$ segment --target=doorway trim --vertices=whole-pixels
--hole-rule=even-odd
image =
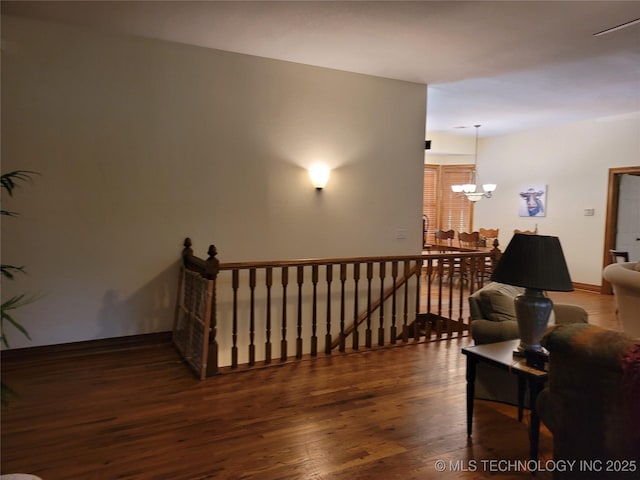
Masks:
[[[607,202],[603,259],[603,268],[612,262],[610,260],[609,250],[614,248],[616,242],[617,224],[619,205],[619,193],[620,179],[622,174],[640,175],[640,166],[631,166],[627,167],[610,168],[609,172]],[[600,291],[603,294],[612,294],[612,288],[610,284],[603,279]]]

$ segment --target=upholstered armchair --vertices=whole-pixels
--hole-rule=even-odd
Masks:
[[[594,472],[576,467],[570,471],[554,473],[554,478],[563,479],[638,478],[640,467],[640,339],[634,339],[622,332],[606,329],[595,325],[573,324],[549,328],[541,344],[550,351],[548,384],[538,397],[538,411],[541,419],[554,435],[554,460],[599,461],[603,470]],[[608,464],[611,471],[604,470]]]
[[[468,298],[470,310],[471,328],[471,334],[475,344],[481,344],[505,341],[519,338],[514,300],[517,295],[524,292],[523,288],[516,287],[495,282],[491,282],[475,292]],[[517,404],[517,377],[488,364],[480,364],[477,368],[475,393],[477,398],[504,402],[511,404]],[[588,323],[588,314],[581,306],[556,303],[550,319],[550,324]]]
[[[633,337],[640,337],[640,262],[624,262],[611,264],[606,267],[603,272],[604,279],[611,283],[614,293],[618,318],[625,332]]]
[[[519,338],[514,300],[517,295],[524,292],[523,288],[502,284],[495,282],[491,282],[475,292],[469,297],[469,301],[472,337],[476,344],[492,343]],[[553,312],[549,322],[551,324],[588,323],[588,314],[582,307],[575,305],[554,303]]]

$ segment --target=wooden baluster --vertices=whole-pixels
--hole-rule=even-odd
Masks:
[[[455,266],[456,262],[460,264],[460,277],[459,281],[462,285],[463,271],[463,264],[462,260],[459,256],[457,259],[453,259],[450,265],[448,301],[448,308],[447,317],[445,321],[445,330],[448,338],[452,337],[451,336],[451,323],[453,300],[454,280]]]
[[[404,280],[404,286],[403,309],[403,333],[402,331],[403,338],[403,342],[406,343],[408,342],[409,331],[408,318],[408,295],[409,291],[408,280],[410,269],[410,261],[404,261],[404,274],[403,272]]]
[[[298,298],[297,330],[296,347],[296,358],[301,358],[303,349],[302,332],[302,287],[304,279],[304,266],[298,266],[297,269]]]
[[[215,314],[215,280],[211,280],[207,282],[207,298],[205,311],[205,315],[208,320],[209,333],[207,345],[205,346],[206,350],[203,354],[203,364],[201,372],[200,379],[204,379],[207,375],[214,375],[218,369],[218,348],[216,336],[217,334]]]
[[[385,278],[386,262],[382,261],[379,266],[380,288],[380,295],[379,318],[378,341],[379,347],[384,345],[385,330],[384,332],[384,282]]]
[[[281,361],[286,361],[288,356],[287,351],[287,298],[286,291],[288,283],[288,267],[282,267],[282,275],[281,279],[282,283],[282,328],[281,351]]]
[[[219,261],[216,257],[217,253],[217,249],[214,245],[210,245],[208,249],[208,258],[206,261],[206,268],[207,276],[210,281],[208,294],[209,298],[209,343],[207,361],[207,375],[212,375],[217,373],[219,364],[218,359],[219,352],[217,338],[217,315],[216,292],[216,280],[219,270]]]
[[[427,302],[426,313],[429,314],[425,327],[425,336],[426,340],[430,340],[432,332],[432,319],[431,321],[432,302],[431,298],[432,292],[432,278],[434,267],[432,258],[428,258],[427,263]]]
[[[256,275],[256,269],[252,267],[249,271],[250,301],[250,314],[249,337],[250,340],[248,352],[249,356],[249,366],[253,366],[255,363],[255,297]]]
[[[416,297],[415,318],[413,323],[414,325],[414,342],[419,342],[421,334],[420,329],[420,325],[418,321],[418,315],[420,314],[421,292],[421,277],[423,260],[421,259],[415,261],[416,291]]]
[[[352,333],[352,347],[355,351],[359,349],[359,342],[358,319],[359,315],[358,298],[358,284],[360,277],[360,263],[354,263],[353,266],[354,292],[354,327]]]
[[[331,288],[333,265],[328,263],[326,266],[327,298],[326,303],[327,312],[326,321],[325,350],[325,354],[330,355],[332,350],[331,346],[332,344],[331,327]]]
[[[368,261],[367,266],[367,320],[365,336],[365,344],[367,348],[371,348],[372,346],[371,314],[371,286],[373,275],[373,263]]]
[[[312,283],[313,287],[312,308],[312,325],[311,348],[311,352],[310,352],[312,356],[317,356],[317,294],[318,272],[318,264],[313,264],[312,267]]]
[[[472,291],[472,286],[474,281],[475,275],[475,268],[476,258],[471,257],[462,262],[462,263],[467,270],[466,276],[469,280],[469,291]],[[458,316],[454,331],[459,332],[459,327],[462,320],[463,306],[465,297],[464,290],[464,283],[461,281],[460,286],[459,295]]]
[[[345,288],[346,276],[347,265],[343,263],[344,264],[340,264],[341,295],[340,316],[340,341],[339,352],[345,352]]]
[[[232,331],[231,368],[237,368],[238,364],[238,348],[237,344],[238,328],[238,317],[237,294],[239,283],[239,270],[235,269],[232,272],[233,303],[233,320]]]
[[[438,297],[437,314],[436,335],[439,340],[442,336],[442,303],[443,281],[444,268],[443,260],[439,258],[438,263],[438,272],[439,270],[438,279]]]
[[[392,286],[393,284],[392,292],[392,315],[391,336],[390,340],[392,344],[396,344],[397,334],[397,325],[396,327],[397,319],[397,301],[396,297],[397,287],[398,263],[397,261],[392,261]]]
[[[272,267],[266,267],[266,290],[267,288],[266,297],[266,330],[265,353],[265,363],[267,364],[271,363],[272,357],[271,329],[271,291],[273,279],[273,274]]]
[[[427,263],[427,313],[431,313],[431,306],[432,308],[431,301],[432,287],[433,275],[434,267],[432,258],[428,258]]]

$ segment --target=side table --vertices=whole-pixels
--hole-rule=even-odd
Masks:
[[[537,460],[538,456],[539,430],[540,422],[536,407],[536,400],[548,378],[547,372],[528,366],[524,358],[520,357],[514,357],[513,353],[521,341],[517,339],[508,341],[464,347],[461,352],[467,357],[467,368],[466,372],[467,386],[467,433],[471,437],[474,402],[476,371],[477,363],[484,362],[508,371],[518,376],[518,419],[522,421],[522,416],[525,385],[529,386],[529,399],[531,415],[529,429],[530,459]]]

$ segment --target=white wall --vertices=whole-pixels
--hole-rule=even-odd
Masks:
[[[540,234],[559,236],[573,281],[591,285],[601,284],[609,168],[638,165],[640,160],[640,113],[575,123],[553,128],[517,134],[482,139],[479,146],[478,170],[483,180],[499,184],[492,200],[483,200],[475,206],[474,228],[485,227],[500,228],[500,242],[504,249],[510,239],[514,228],[531,229],[537,224]],[[547,184],[547,213],[545,217],[518,217],[519,192],[522,187],[531,184]],[[594,209],[594,216],[584,216],[584,209]]]
[[[41,174],[10,199],[3,198],[3,207],[21,211],[21,217],[2,221],[2,262],[27,266],[28,275],[13,282],[3,282],[3,299],[18,291],[37,295],[38,299],[17,312],[34,339],[31,343],[17,335],[10,335],[12,347],[33,346],[171,330],[178,260],[183,237],[192,236],[197,253],[204,257],[208,243],[216,243],[221,262],[294,258],[410,254],[421,251],[421,205],[425,120],[426,86],[151,40],[106,35],[83,29],[2,17],[2,172],[25,168]],[[312,187],[304,168],[316,160],[324,160],[334,168],[328,186],[319,196]],[[397,228],[407,229],[407,239],[396,239]]]

